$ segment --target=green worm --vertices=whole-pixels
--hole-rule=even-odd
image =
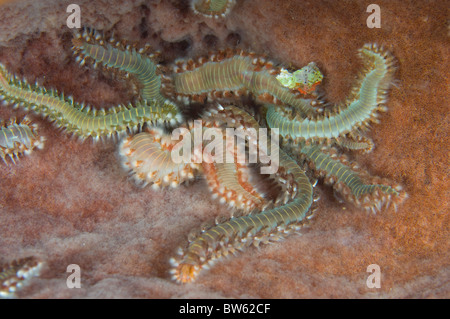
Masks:
[[[365,45],[360,51],[360,55],[365,63],[366,70],[359,81],[358,85],[354,89],[346,104],[338,108],[336,113],[325,116],[316,116],[311,118],[297,119],[291,119],[277,111],[277,107],[269,106],[266,117],[268,126],[272,128],[276,127],[280,129],[280,135],[290,138],[317,139],[321,138],[334,139],[361,128],[371,121],[376,122],[377,111],[387,111],[386,107],[382,105],[385,101],[387,91],[392,81],[393,73],[395,69],[393,66],[393,58],[388,52],[381,49],[374,45]]]
[[[346,200],[366,209],[380,210],[383,203],[388,203],[391,197],[403,199],[405,194],[401,193],[399,186],[394,187],[392,186],[374,183],[377,179],[373,178],[362,178],[360,174],[341,162],[340,160],[334,159],[329,155],[321,151],[321,146],[315,145],[305,145],[300,148],[300,153],[304,155],[314,168],[315,172],[322,172],[325,176],[325,180],[333,184],[334,188],[345,197]]]
[[[96,62],[102,64],[107,67],[115,68],[133,75],[139,82],[142,87],[140,93],[143,100],[156,100],[160,103],[165,103],[166,99],[160,94],[161,83],[161,79],[157,72],[157,65],[153,62],[149,56],[139,54],[134,48],[120,49],[120,45],[116,47],[107,42],[100,33],[86,29],[81,33],[77,34],[72,41],[74,51],[79,54],[76,60],[83,64],[87,56]]]
[[[41,149],[43,146],[44,139],[41,135],[39,138],[37,131],[37,124],[32,124],[26,116],[20,123],[16,123],[15,119],[11,119],[7,125],[2,125],[0,128],[0,156],[6,164],[6,157],[8,154],[10,158],[15,164],[15,158],[18,158],[19,154],[23,153],[28,154],[36,147]]]
[[[349,136],[341,137],[336,140],[337,145],[338,145],[343,148],[351,150],[361,150],[365,152],[369,152],[373,149],[374,145],[373,141],[370,139],[364,136],[358,135],[354,136]]]
[[[174,124],[181,120],[181,116],[176,105],[167,100],[162,104],[156,100],[144,101],[133,106],[130,104],[127,106],[115,106],[106,111],[104,110],[92,110],[88,107],[74,102],[72,98],[67,98],[59,94],[54,90],[47,90],[36,85],[30,85],[9,74],[4,66],[0,64],[0,99],[33,111],[55,122],[57,126],[64,127],[67,131],[75,134],[82,138],[86,138],[90,136],[95,138],[125,133],[128,129],[132,129],[143,123],[153,123],[166,122]]]
[[[191,71],[187,71],[179,73],[175,73],[173,77],[175,92],[182,95],[197,95],[217,91],[232,91],[247,90],[259,98],[267,98],[266,95],[271,96],[273,100],[278,100],[295,108],[299,113],[304,115],[313,114],[315,111],[310,104],[310,100],[299,98],[298,92],[285,87],[272,75],[265,69],[253,64],[252,58],[248,56],[238,55],[219,62],[207,62]]]

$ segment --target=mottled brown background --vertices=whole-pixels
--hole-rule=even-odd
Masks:
[[[396,213],[392,208],[374,215],[340,204],[327,188],[321,188],[322,199],[315,219],[301,236],[293,236],[281,242],[247,252],[219,263],[211,270],[202,274],[194,284],[180,286],[169,279],[169,260],[179,245],[184,244],[190,229],[229,211],[212,200],[203,181],[173,190],[157,191],[135,187],[118,163],[115,142],[93,144],[89,141],[81,143],[38,116],[32,116],[47,139],[45,149],[23,159],[15,166],[0,165],[0,257],[4,261],[35,254],[47,262],[42,274],[17,295],[24,298],[140,297],[151,298],[318,298],[449,298],[450,292],[448,197],[449,193],[449,100],[449,32],[448,1],[375,1],[382,9],[382,29],[368,29],[366,7],[374,1],[262,1],[240,1],[226,20],[212,20],[192,14],[185,1],[77,1],[82,9],[82,23],[100,30],[113,30],[117,37],[142,44],[147,43],[162,51],[165,61],[235,45],[266,54],[276,61],[301,67],[312,61],[317,63],[325,75],[324,89],[330,101],[336,102],[345,98],[361,65],[355,53],[364,43],[375,42],[390,49],[398,60],[397,81],[389,96],[389,112],[383,115],[381,124],[373,126],[371,134],[377,148],[369,155],[356,155],[355,159],[373,174],[389,178],[403,185],[410,196]],[[65,26],[67,5],[73,1],[11,1],[0,7],[0,61],[19,76],[59,90],[98,107],[106,107],[131,100],[130,91],[125,83],[112,79],[109,75],[75,63],[70,47],[71,31]],[[82,289],[66,289],[66,266],[74,263],[80,265],[82,272]],[[366,288],[367,268],[369,264],[379,264],[382,272],[381,290]],[[3,105],[0,109],[0,118],[21,117],[26,113]]]

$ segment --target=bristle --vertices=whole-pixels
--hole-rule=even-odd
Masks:
[[[41,270],[44,264],[35,257],[27,257],[21,259],[15,260],[7,264],[0,265],[0,298],[12,298],[16,297],[16,292],[25,285],[29,283],[33,277],[39,276]]]

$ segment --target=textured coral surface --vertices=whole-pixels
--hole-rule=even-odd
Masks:
[[[276,61],[301,67],[314,60],[325,75],[323,88],[330,101],[336,102],[345,98],[361,65],[355,54],[364,43],[375,42],[388,47],[398,60],[397,81],[389,96],[388,111],[370,133],[376,146],[372,153],[353,157],[374,175],[386,177],[403,185],[409,196],[396,212],[392,209],[373,215],[340,203],[326,187],[320,187],[321,200],[314,220],[301,236],[292,236],[282,242],[247,251],[236,258],[227,259],[201,275],[194,284],[178,285],[169,278],[169,260],[191,229],[220,215],[229,215],[227,208],[212,200],[204,181],[200,180],[188,187],[159,191],[136,187],[120,166],[114,140],[105,143],[79,142],[44,119],[31,115],[47,139],[45,149],[35,151],[15,165],[0,165],[0,263],[34,254],[46,262],[41,274],[17,294],[23,298],[103,298],[108,297],[183,298],[312,298],[316,297],[347,298],[395,298],[450,297],[449,232],[449,162],[448,61],[450,54],[446,1],[377,1],[382,15],[380,30],[366,27],[366,1],[300,1],[240,0],[226,20],[216,20],[194,15],[185,1],[99,1],[77,1],[82,10],[82,23],[100,30],[111,30],[119,38],[142,44],[147,43],[162,51],[164,61],[171,62],[177,57],[195,56],[216,49],[236,46],[266,54]],[[17,75],[64,92],[97,107],[106,107],[132,100],[131,89],[127,83],[104,72],[77,65],[71,53],[71,31],[66,26],[66,7],[71,1],[11,1],[0,7],[0,62]],[[81,268],[81,289],[68,289],[66,266],[77,263]],[[366,287],[367,266],[371,264],[379,264],[382,273],[380,289]],[[25,112],[3,105],[0,109],[0,118],[23,117]]]

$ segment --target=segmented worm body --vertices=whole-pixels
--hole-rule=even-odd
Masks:
[[[336,140],[336,143],[341,147],[345,149],[352,150],[360,150],[367,153],[373,150],[374,145],[373,141],[369,138],[365,136],[357,134],[355,135],[351,135],[350,137],[346,136],[340,137]]]
[[[198,99],[198,97],[207,97],[207,93],[212,98],[222,97],[223,96],[228,97],[234,94],[239,96],[247,92],[251,93],[263,102],[276,103],[280,103],[292,106],[302,115],[306,115],[316,113],[311,105],[310,100],[302,98],[302,95],[296,90],[289,89],[281,84],[274,75],[280,70],[273,68],[273,63],[265,60],[265,59],[254,54],[241,51],[238,55],[229,56],[235,52],[229,51],[224,51],[211,56],[209,61],[201,59],[195,64],[191,61],[180,63],[180,67],[176,67],[173,79],[173,88],[175,96],[188,96]]]
[[[393,59],[390,54],[374,45],[366,45],[360,50],[360,54],[364,61],[366,70],[361,77],[348,100],[344,105],[338,107],[337,111],[321,116],[316,116],[312,118],[291,118],[277,111],[277,107],[273,106],[269,106],[266,119],[269,127],[276,127],[280,128],[280,135],[286,138],[309,140],[307,139],[335,139],[350,132],[357,131],[365,126],[370,122],[376,122],[377,115],[377,111],[386,111],[387,109],[383,104],[386,99],[386,94],[387,90],[391,84],[394,70],[393,63]]]
[[[345,157],[341,156],[334,150],[314,145],[308,146],[304,145],[300,150],[300,154],[304,156],[310,163],[311,168],[321,177],[325,178],[326,183],[333,185],[334,189],[343,196],[345,200],[359,207],[374,211],[380,211],[383,205],[389,205],[393,199],[395,205],[403,200],[406,196],[399,185],[387,185],[389,181],[374,177],[369,176],[366,172],[362,172],[357,166],[349,163]]]
[[[230,205],[233,208],[240,209],[246,211],[250,211],[254,209],[264,207],[267,203],[264,194],[260,193],[248,179],[249,175],[247,167],[236,163],[203,163],[203,172],[211,192],[213,193],[213,198],[219,198],[222,203]]]
[[[9,156],[14,163],[20,154],[29,154],[36,147],[40,149],[43,148],[44,142],[44,137],[40,136],[39,137],[37,124],[33,124],[25,117],[20,123],[16,123],[15,119],[11,119],[8,124],[2,124],[0,128],[0,156],[6,164],[6,156]]]
[[[76,34],[73,40],[73,45],[74,53],[78,55],[76,60],[83,64],[87,58],[91,59],[95,62],[103,65],[108,68],[114,68],[132,75],[136,77],[141,86],[140,95],[142,99],[150,101],[155,100],[160,104],[164,104],[169,102],[160,94],[161,79],[158,73],[157,65],[153,60],[155,55],[147,55],[144,49],[137,51],[129,46],[123,46],[120,42],[116,42],[113,38],[107,41],[102,34],[93,30],[86,29],[81,33]]]
[[[107,110],[95,110],[78,103],[74,102],[72,98],[67,98],[53,90],[48,91],[43,88],[28,84],[24,81],[19,80],[8,73],[4,66],[0,64],[0,90],[1,98],[10,103],[21,106],[28,110],[32,110],[41,115],[55,122],[56,125],[64,128],[69,132],[73,133],[82,138],[86,138],[90,136],[97,138],[104,136],[110,136],[114,134],[124,134],[128,130],[133,129],[142,124],[147,123],[153,124],[166,122],[174,124],[180,121],[181,117],[175,104],[168,102],[162,104],[154,100],[147,101],[145,100],[134,105],[112,107]]]
[[[255,214],[233,218],[223,223],[218,224],[200,234],[197,238],[193,239],[185,250],[180,250],[180,257],[171,260],[174,267],[172,271],[175,280],[184,283],[192,282],[201,270],[224,256],[244,249],[250,246],[257,246],[261,243],[266,243],[278,240],[290,233],[299,229],[309,213],[312,202],[313,192],[310,181],[298,164],[282,151],[280,151],[280,171],[279,176],[286,180],[292,180],[293,184],[288,186],[288,191],[293,199],[284,205]]]
[[[38,276],[43,264],[34,257],[25,257],[27,258],[18,259],[6,264],[0,265],[0,297],[6,298],[10,298],[14,297],[17,290],[24,286],[32,277]]]
[[[207,122],[206,128],[214,127],[221,133],[223,146],[214,153],[218,160],[203,161],[202,165],[203,173],[214,198],[219,198],[222,203],[227,204],[234,209],[241,210],[247,214],[253,210],[261,210],[271,202],[271,197],[267,191],[267,187],[264,187],[265,181],[257,178],[251,167],[250,158],[244,163],[241,162],[237,148],[234,142],[234,134],[231,143],[227,140],[226,132],[227,128],[236,128],[240,129],[242,141],[249,149],[249,153],[251,148],[250,143],[255,146],[252,151],[261,153],[263,150],[257,147],[257,137],[255,133],[259,126],[255,119],[248,113],[232,105],[224,106],[220,106],[216,109],[211,109],[203,114],[202,119]],[[248,136],[248,140],[243,141],[245,136]],[[226,161],[231,158],[231,162]]]
[[[131,171],[136,181],[144,186],[150,183],[156,189],[162,186],[170,186],[175,187],[184,182],[194,179],[195,175],[200,168],[199,164],[192,163],[176,162],[172,160],[171,152],[176,150],[177,142],[171,140],[170,136],[159,129],[155,128],[138,134],[134,136],[125,138],[120,145],[119,151],[122,158],[122,163],[125,168]]]

